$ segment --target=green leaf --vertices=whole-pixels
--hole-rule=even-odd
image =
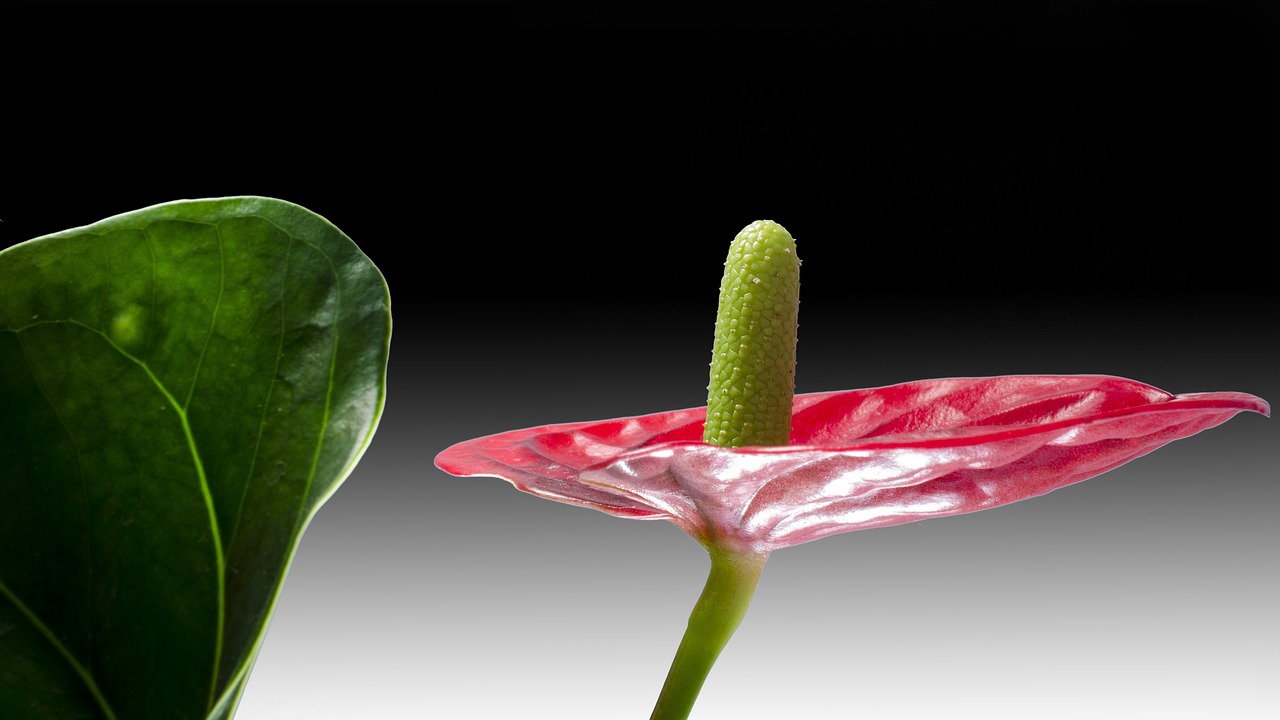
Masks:
[[[0,718],[230,718],[235,710],[294,550],[309,520],[358,462],[375,431],[383,407],[391,322],[387,287],[376,266],[335,226],[299,206],[268,198],[239,197],[163,204],[23,243],[0,254]]]

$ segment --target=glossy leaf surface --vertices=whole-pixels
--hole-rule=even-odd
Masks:
[[[382,410],[390,331],[389,297],[382,275],[346,236],[322,218],[298,206],[267,198],[244,197],[167,203],[31,241],[0,252],[0,636],[0,718],[224,718],[233,714],[295,546],[311,517],[350,472],[371,440]]]
[[[452,474],[497,476],[532,494],[625,517],[670,520],[702,543],[757,554],[839,533],[970,512],[1029,498],[1095,476],[1171,442],[1219,424],[1243,410],[1269,414],[1268,403],[1250,394],[1229,392],[1173,395],[1144,384],[1114,376],[1014,376],[929,380],[873,389],[796,396],[790,446],[723,448],[701,443],[705,408],[604,421],[554,425],[499,434],[457,444],[437,456],[437,466]]]

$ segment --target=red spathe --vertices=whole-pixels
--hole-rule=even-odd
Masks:
[[[670,520],[700,542],[728,550],[763,553],[839,533],[977,511],[1025,499],[1095,476],[1167,444],[1222,423],[1243,410],[1269,415],[1269,404],[1254,395],[1232,392],[1173,395],[1136,381],[1097,375],[1034,376],[926,380],[872,389],[796,395],[790,445],[728,448],[701,443],[705,407],[602,421],[552,425],[497,434],[459,443],[438,454],[435,465],[452,475],[501,477],[528,493],[625,517]]]

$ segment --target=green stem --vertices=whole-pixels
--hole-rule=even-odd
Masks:
[[[691,614],[688,625],[652,714],[650,720],[683,720],[688,717],[710,669],[746,613],[768,554],[736,553],[709,547],[712,566],[706,585]]]

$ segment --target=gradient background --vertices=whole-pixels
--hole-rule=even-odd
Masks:
[[[795,234],[804,263],[797,391],[836,390],[934,377],[1036,373],[1101,373],[1127,376],[1176,392],[1239,390],[1278,400],[1278,133],[1275,16],[1248,4],[1050,5],[917,2],[834,21],[735,15],[733,26],[686,15],[666,22],[613,10],[587,18],[452,9],[424,17],[391,5],[317,6],[297,17],[281,9],[179,16],[131,7],[80,13],[63,45],[84,48],[143,19],[161,26],[84,56],[75,76],[29,78],[11,97],[8,163],[14,186],[0,205],[0,247],[173,198],[269,194],[304,205],[343,228],[387,275],[395,320],[386,415],[362,463],[315,519],[301,543],[238,717],[242,720],[369,718],[645,718],[708,570],[704,551],[668,523],[627,521],[526,496],[492,478],[453,479],[432,466],[433,455],[455,441],[520,427],[703,405],[720,266],[729,241],[751,219],[774,218]],[[1089,482],[991,512],[844,535],[773,554],[747,617],[705,686],[694,717],[1022,718],[1280,718],[1278,446],[1274,422],[1247,414]]]

